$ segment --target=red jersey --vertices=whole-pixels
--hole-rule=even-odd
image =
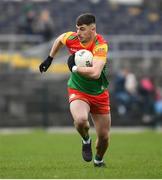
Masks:
[[[81,49],[86,49],[92,52],[92,53],[94,57],[93,59],[97,59],[101,60],[101,59],[106,61],[107,55],[108,47],[107,43],[101,35],[99,34],[96,35],[95,39],[85,46],[80,42],[77,36],[77,33],[75,32],[67,32],[63,38],[62,41],[63,44],[66,45],[70,53],[72,54]]]

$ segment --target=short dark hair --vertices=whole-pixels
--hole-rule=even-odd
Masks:
[[[81,14],[81,15],[77,17],[76,21],[76,25],[80,26],[84,24],[87,25],[91,25],[89,24],[95,23],[95,16],[93,14],[89,13],[84,13],[86,14]]]

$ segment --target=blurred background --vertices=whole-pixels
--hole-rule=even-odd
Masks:
[[[111,98],[112,126],[117,127],[121,127],[130,126],[135,127],[140,126],[156,128],[162,126],[162,25],[162,0],[57,0],[1,0],[0,3],[0,128],[9,127],[62,127],[73,126],[73,122],[69,110],[66,85],[69,75],[69,71],[66,65],[68,55],[65,49],[59,52],[53,64],[46,73],[40,74],[38,70],[39,65],[48,54],[53,42],[57,36],[66,31],[75,31],[75,18],[82,13],[90,12],[95,14],[97,19],[97,32],[103,35],[109,44],[108,62],[107,67],[108,73],[107,75],[110,82],[109,87]]]

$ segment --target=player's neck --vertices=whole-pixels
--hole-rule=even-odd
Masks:
[[[80,44],[84,47],[87,47],[91,45],[94,41],[96,37],[97,33],[93,34],[95,35],[90,39],[90,41],[83,43]]]

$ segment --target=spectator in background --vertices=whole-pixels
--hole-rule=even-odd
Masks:
[[[127,107],[131,109],[129,110],[132,110],[136,104],[137,105],[139,103],[138,92],[137,93],[138,86],[137,79],[134,73],[132,72],[128,69],[127,68],[127,72],[125,82],[125,87],[126,91],[128,94],[129,98],[129,102],[130,106]]]
[[[39,34],[43,36],[44,40],[45,41],[49,41],[52,37],[53,36],[54,24],[52,19],[48,10],[42,10],[42,12],[41,12],[36,25],[36,34]]]
[[[118,108],[117,106],[118,112],[121,116],[122,115],[126,114],[127,111],[131,111],[135,103],[138,103],[137,88],[137,81],[135,75],[127,68],[123,68],[116,76],[114,82],[114,97],[116,101]]]
[[[127,69],[127,71],[125,79],[125,88],[128,93],[132,96],[136,95],[137,91],[137,80],[135,74],[131,72]]]

